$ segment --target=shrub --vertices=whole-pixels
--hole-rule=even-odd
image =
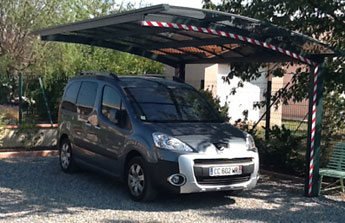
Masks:
[[[305,146],[302,142],[304,137],[296,136],[292,134],[291,130],[287,129],[283,124],[281,128],[275,125],[272,128],[270,133],[271,137],[269,142],[267,143],[261,138],[255,137],[257,146],[259,149],[260,161],[264,167],[269,168],[273,166],[276,171],[290,173],[288,174],[303,175],[304,173],[304,165],[305,167],[304,159],[305,157],[303,151],[305,151]]]

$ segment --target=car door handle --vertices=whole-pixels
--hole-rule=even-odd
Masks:
[[[84,124],[89,127],[91,127],[91,123],[87,122]]]
[[[101,130],[100,126],[97,125],[95,126],[94,127],[99,130],[100,128]]]

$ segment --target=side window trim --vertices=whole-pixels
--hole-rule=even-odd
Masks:
[[[120,128],[119,126],[113,123],[104,115],[103,110],[103,105],[105,89],[108,88],[114,91],[119,95],[120,99],[120,111],[122,108],[122,100],[123,100],[121,96],[121,95],[118,90],[113,87],[106,84],[104,84],[103,88],[102,86],[100,105],[99,107],[100,111],[99,113],[103,119],[115,126]]]
[[[68,101],[73,103],[76,104],[78,96],[80,91],[81,85],[81,81],[75,81],[68,85],[64,93],[63,98],[64,101]],[[70,89],[74,84],[78,84],[79,86],[78,85],[78,90],[76,95],[74,101],[72,101],[66,100],[66,95],[67,97],[68,92]]]
[[[81,85],[81,81],[74,81],[67,85],[63,95],[62,100],[61,109],[62,109],[73,112],[77,112],[77,106],[76,104],[80,89]],[[77,89],[77,92],[76,90],[75,95],[72,94],[73,92],[70,92],[75,85]],[[74,97],[71,97],[71,94],[73,95],[72,96]]]
[[[95,109],[95,105],[97,100],[97,96],[99,85],[97,82],[91,81],[80,81],[80,85],[76,101],[76,103],[75,103],[78,109],[78,114],[83,115],[90,115]],[[96,90],[95,93],[92,105],[88,105],[86,104],[80,103],[79,98],[80,100],[80,95],[83,88],[83,84],[86,84],[84,83],[89,83],[94,84],[96,88],[94,89]],[[79,111],[80,109],[80,107],[85,108],[90,110],[91,111],[87,113],[89,114],[81,114],[83,113]]]
[[[125,107],[124,109],[124,102],[123,96],[118,89],[113,86],[107,85],[109,84],[104,84],[101,91],[101,98],[100,103],[98,109],[100,110],[99,114],[100,114],[102,120],[110,124],[118,129],[122,131],[131,131],[132,129],[132,125],[130,119],[128,115],[128,111]],[[130,128],[122,127],[114,123],[107,118],[103,113],[103,107],[104,93],[106,88],[108,88],[112,90],[117,93],[120,99],[120,107],[119,105],[120,110],[125,110],[127,114],[128,121],[130,124]]]

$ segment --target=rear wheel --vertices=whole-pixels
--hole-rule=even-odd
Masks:
[[[77,167],[73,158],[72,154],[72,150],[70,142],[68,139],[63,139],[63,140],[60,145],[59,154],[59,160],[61,169],[66,173],[72,173],[76,171],[77,169]]]
[[[155,189],[149,173],[144,161],[143,158],[139,157],[133,157],[129,162],[127,166],[126,172],[127,180],[127,186],[132,199],[136,201],[150,201],[154,199],[156,197],[157,193]]]

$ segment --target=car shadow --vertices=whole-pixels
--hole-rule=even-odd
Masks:
[[[48,158],[34,158],[6,159],[0,160],[0,214],[0,220],[12,216],[10,215],[24,217],[36,213],[44,214],[55,213],[73,214],[72,207],[80,207],[94,209],[128,210],[145,211],[179,211],[189,209],[207,209],[211,206],[213,207],[235,203],[233,199],[226,197],[221,193],[214,193],[177,195],[161,193],[154,202],[146,203],[135,202],[131,200],[126,189],[125,185],[112,178],[86,171],[82,171],[74,174],[66,174],[61,171],[56,157]]]
[[[35,214],[48,216],[52,214],[74,214],[81,210],[105,210],[128,211],[157,212],[168,212],[197,211],[202,216],[216,218],[222,221],[236,220],[272,222],[282,221],[289,222],[294,220],[299,221],[300,217],[306,216],[305,220],[309,222],[307,215],[317,216],[316,220],[331,222],[340,222],[345,210],[345,202],[333,200],[326,197],[314,198],[303,197],[303,184],[285,180],[272,179],[267,176],[263,176],[257,187],[253,190],[245,192],[238,197],[228,197],[221,193],[207,193],[180,195],[166,194],[162,193],[155,201],[148,203],[135,202],[130,199],[125,186],[111,178],[85,171],[75,174],[66,174],[61,171],[56,156],[47,158],[36,158],[4,159],[0,160],[0,220],[10,221],[14,219],[23,218]],[[105,218],[103,222],[116,223],[125,222]]]

